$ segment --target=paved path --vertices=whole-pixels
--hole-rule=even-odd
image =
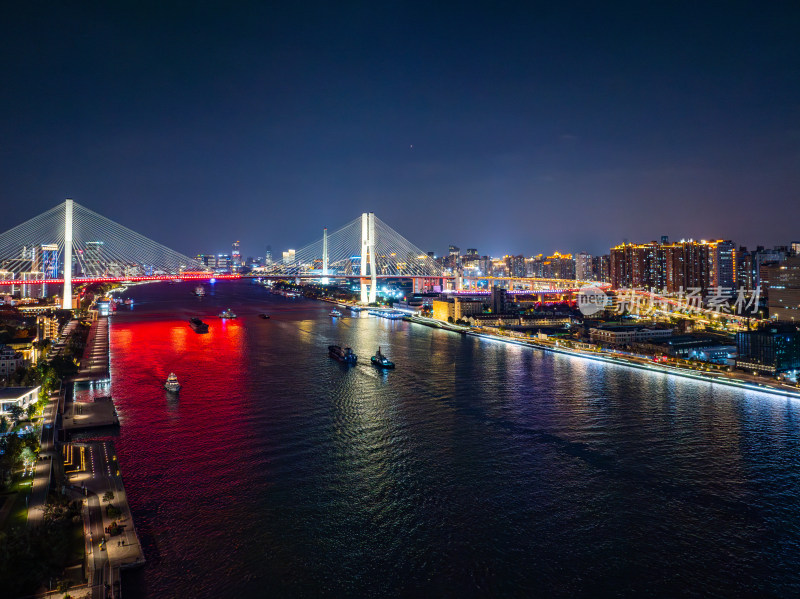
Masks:
[[[124,487],[118,468],[117,459],[111,442],[83,442],[69,445],[69,454],[74,456],[73,465],[82,464],[83,470],[70,472],[72,488],[86,494],[87,552],[89,571],[89,584],[93,589],[93,597],[102,597],[106,587],[112,597],[119,596],[119,569],[144,564],[144,555],[135,530]],[[107,502],[102,500],[106,491],[113,491],[114,499],[110,502],[121,511],[121,515],[111,518],[106,515]],[[115,521],[124,527],[123,533],[112,537],[104,531]]]
[[[77,382],[109,379],[109,326],[108,317],[98,317],[91,325],[78,374],[73,380]]]
[[[41,525],[44,519],[44,511],[52,477],[53,460],[60,459],[54,443],[57,439],[58,409],[61,391],[52,393],[49,401],[44,410],[43,421],[40,440],[41,448],[35,468],[30,497],[28,503],[28,526],[33,527]]]

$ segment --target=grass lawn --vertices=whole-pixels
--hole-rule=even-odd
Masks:
[[[0,495],[0,505],[2,505],[4,500],[11,494],[15,495],[7,519],[2,526],[2,530],[9,530],[14,527],[21,528],[26,526],[28,513],[26,499],[30,494],[31,491],[32,477],[26,477],[23,479],[15,481],[3,495]]]
[[[83,521],[72,525],[69,530],[69,554],[66,562],[68,565],[83,561],[85,554],[85,547]]]

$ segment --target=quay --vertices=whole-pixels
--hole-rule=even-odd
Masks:
[[[110,379],[110,365],[109,356],[110,350],[109,319],[106,315],[97,318],[92,322],[78,373],[73,379],[74,382],[106,381]]]
[[[704,372],[672,365],[659,364],[645,358],[631,355],[571,348],[554,341],[526,338],[516,338],[472,329],[427,318],[414,316],[405,319],[410,322],[487,340],[515,345],[548,352],[583,358],[615,365],[645,370],[650,372],[676,376],[745,390],[756,391],[786,397],[800,398],[800,389],[783,383],[763,380],[743,372]]]
[[[44,423],[41,430],[41,451],[36,466],[28,510],[28,526],[33,527],[43,524],[48,493],[60,492],[82,502],[85,551],[85,585],[70,588],[72,597],[121,598],[121,570],[144,565],[145,558],[133,520],[113,443],[109,441],[92,441],[70,442],[65,436],[73,431],[119,424],[119,420],[111,397],[99,397],[91,401],[75,401],[75,389],[80,384],[109,382],[109,325],[107,316],[92,321],[77,376],[63,382],[61,388],[52,394],[44,413]],[[65,326],[61,337],[54,345],[50,358],[60,354],[78,328],[78,321],[74,320]]]

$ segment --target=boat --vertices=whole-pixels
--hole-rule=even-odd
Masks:
[[[126,298],[128,299],[125,299],[124,304],[128,306],[132,306],[134,304],[134,300],[130,298]]]
[[[350,347],[343,348],[337,345],[331,345],[328,347],[330,356],[346,364],[355,365],[357,362],[357,356]]]
[[[219,317],[223,319],[232,319],[237,318],[237,315],[230,310],[230,307],[219,314]]]
[[[263,319],[268,319],[271,317],[268,314],[262,313],[258,315],[260,316],[259,317]]]
[[[376,366],[380,368],[391,369],[395,368],[395,364],[386,358],[382,353],[380,347],[379,347],[375,355],[371,356],[371,363]]]
[[[195,287],[194,294],[199,297],[203,297],[206,293],[205,289],[202,285],[198,285],[200,286]]]
[[[195,332],[200,333],[207,333],[209,329],[209,325],[198,318],[194,317],[189,320],[190,325]]]
[[[328,314],[333,317],[339,317],[343,314],[340,311],[335,308],[331,310],[332,311]]]
[[[180,383],[179,383],[176,374],[171,372],[168,377],[164,387],[166,390],[174,393],[179,391],[181,387]]]

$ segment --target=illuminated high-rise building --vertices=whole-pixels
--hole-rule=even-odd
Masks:
[[[515,256],[505,256],[504,259],[506,266],[507,276],[522,278],[526,276],[526,267],[525,260],[523,255],[519,255]]]
[[[455,270],[460,267],[461,263],[460,256],[460,248],[451,244],[448,249],[448,254],[445,259],[444,266],[447,268]]]
[[[800,324],[800,256],[793,256],[782,262],[777,262],[763,268],[769,283],[769,287],[767,291],[768,299],[769,317],[773,319]]]
[[[57,244],[43,244],[40,248],[40,261],[39,270],[44,273],[44,279],[51,279],[58,278],[60,266],[59,259],[60,252]]]
[[[232,263],[231,256],[226,254],[218,254],[216,257],[216,270],[219,272],[226,272],[230,271],[232,267]]]
[[[212,254],[197,254],[196,259],[200,262],[206,267],[212,270],[216,268],[217,264],[217,259],[216,255]]]
[[[722,292],[731,294],[735,291],[737,278],[736,273],[737,266],[736,251],[736,245],[731,241],[716,240],[710,243],[711,279],[711,287],[722,289]]]
[[[594,256],[592,259],[592,274],[593,280],[603,282],[610,282],[610,255],[603,255],[601,256]]]
[[[240,241],[236,240],[232,245],[231,262],[232,267],[235,269],[241,266],[242,263],[241,258],[240,245]]]
[[[81,260],[84,272],[88,276],[99,276],[103,274],[104,270],[102,262],[102,252],[104,241],[89,241],[85,243],[85,248]]]
[[[575,256],[575,279],[581,281],[594,280],[592,265],[593,257],[589,254],[585,252],[581,252]]]
[[[641,244],[625,243],[610,249],[610,274],[612,286],[616,288],[640,288],[665,290],[670,293],[699,288],[704,294],[711,289],[721,288],[723,293],[733,293],[737,284],[737,251],[734,242],[725,240],[705,241],[684,240],[673,243],[652,242]],[[669,241],[665,235],[661,242]]]
[[[556,251],[553,256],[548,256],[545,260],[543,266],[543,274],[544,278],[575,280],[575,262],[571,254],[562,254]]]

